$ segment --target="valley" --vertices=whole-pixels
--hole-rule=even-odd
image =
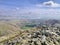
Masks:
[[[0,45],[59,45],[60,43],[60,25],[59,27],[60,21],[58,20],[41,20],[35,19],[37,20],[4,20],[0,21]]]

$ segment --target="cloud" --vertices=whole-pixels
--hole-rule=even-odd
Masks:
[[[47,1],[49,2],[44,2],[43,5],[47,6],[56,7],[60,7],[60,4],[58,4],[52,1]]]
[[[52,18],[56,19],[60,19],[60,9],[47,9],[43,8],[45,9],[41,8],[34,8],[36,7],[32,8],[29,7],[22,9],[18,7],[16,7],[20,9],[18,9],[14,8],[16,9],[0,9],[0,16],[1,14],[0,18],[1,16],[4,17],[8,17],[12,18],[10,17],[15,18],[26,18],[33,19],[31,18],[35,19],[39,19],[44,18],[42,19],[46,18],[44,19],[48,18],[47,19],[49,18],[52,19]],[[53,13],[52,14],[52,12],[53,12]]]
[[[60,7],[60,4],[56,3],[52,1],[49,1],[45,2],[41,3],[43,4],[39,4],[36,6],[43,7]]]
[[[19,7],[20,6],[15,7],[11,8],[13,7],[4,7],[4,4],[2,9],[2,6],[0,6],[0,17],[4,17],[2,18],[7,17],[9,17],[12,18],[10,17],[15,18],[27,18],[31,19],[32,18],[36,19],[40,18],[38,19],[43,18],[43,19],[46,18],[55,18],[55,19],[59,18],[60,20],[60,8],[59,9],[55,8],[48,8],[48,9],[44,7],[60,7],[60,5],[60,4],[58,4],[52,1],[47,1],[49,2],[45,2],[38,4],[39,3],[27,6]],[[42,7],[44,8],[39,8]],[[52,12],[53,12],[53,13],[52,14]]]

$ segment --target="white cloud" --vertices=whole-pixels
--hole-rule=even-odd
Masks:
[[[49,2],[44,2],[43,5],[47,6],[56,7],[60,7],[60,4],[58,4],[52,1],[47,1]]]
[[[49,2],[43,2],[42,4],[38,4],[37,6],[42,7],[60,7],[60,4],[56,3],[52,1],[47,1]]]

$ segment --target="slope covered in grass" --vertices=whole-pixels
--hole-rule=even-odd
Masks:
[[[0,21],[0,42],[5,40],[11,37],[13,37],[19,34],[20,32],[20,28],[16,27],[13,25],[12,25],[6,21]]]
[[[4,22],[0,22],[0,36],[9,35],[7,34],[12,34],[17,31],[19,30],[15,27],[11,25]]]

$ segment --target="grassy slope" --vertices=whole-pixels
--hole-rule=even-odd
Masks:
[[[10,38],[11,37],[13,37],[19,34],[20,32],[19,31],[20,29],[19,28],[12,25],[4,21],[0,21],[0,42],[1,42]]]

